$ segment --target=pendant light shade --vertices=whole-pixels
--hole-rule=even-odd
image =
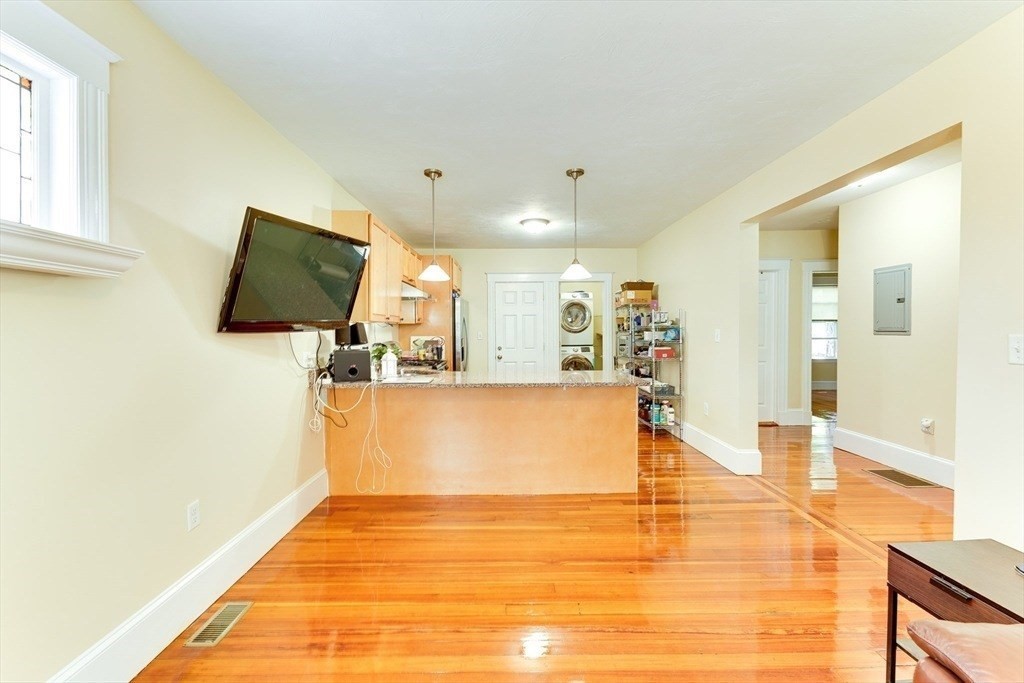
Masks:
[[[584,280],[591,279],[592,277],[591,273],[575,258],[572,262],[559,278],[562,280]]]
[[[450,277],[436,261],[436,232],[435,209],[435,180],[443,175],[441,170],[428,168],[424,170],[424,175],[431,179],[431,205],[432,227],[432,261],[419,275],[419,280],[434,282],[442,282],[450,280]]]
[[[574,182],[574,257],[572,262],[559,278],[562,280],[584,280],[591,279],[592,275],[578,260],[577,249],[577,235],[578,231],[577,224],[577,179],[584,174],[584,169],[580,168],[575,168],[566,170],[566,175],[572,178]]]
[[[424,281],[441,282],[450,280],[449,276],[435,260],[425,268],[423,272],[419,275],[419,279]]]

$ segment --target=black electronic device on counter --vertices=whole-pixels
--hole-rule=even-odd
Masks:
[[[368,349],[350,349],[338,348],[333,353],[333,367],[332,371],[334,382],[371,381],[371,357]]]

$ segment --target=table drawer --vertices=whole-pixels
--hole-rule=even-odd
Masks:
[[[900,593],[939,619],[961,622],[1017,623],[1015,619],[987,603],[972,593],[900,554],[890,550],[888,557],[888,583]]]

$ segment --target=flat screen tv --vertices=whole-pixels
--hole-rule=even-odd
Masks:
[[[228,281],[219,319],[219,332],[276,332],[315,329],[343,329],[346,335],[369,250],[366,242],[248,207]]]

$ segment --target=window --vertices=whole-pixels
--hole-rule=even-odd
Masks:
[[[112,277],[124,272],[143,252],[108,244],[107,149],[107,96],[109,89],[109,64],[120,59],[41,1],[4,2],[4,21],[0,35],[0,262],[0,266],[77,275]]]
[[[35,195],[33,183],[35,159],[32,135],[32,79],[0,63],[0,219],[31,225],[35,219]]]
[[[836,273],[813,273],[812,288],[811,356],[813,360],[837,360],[838,330],[838,282]]]

